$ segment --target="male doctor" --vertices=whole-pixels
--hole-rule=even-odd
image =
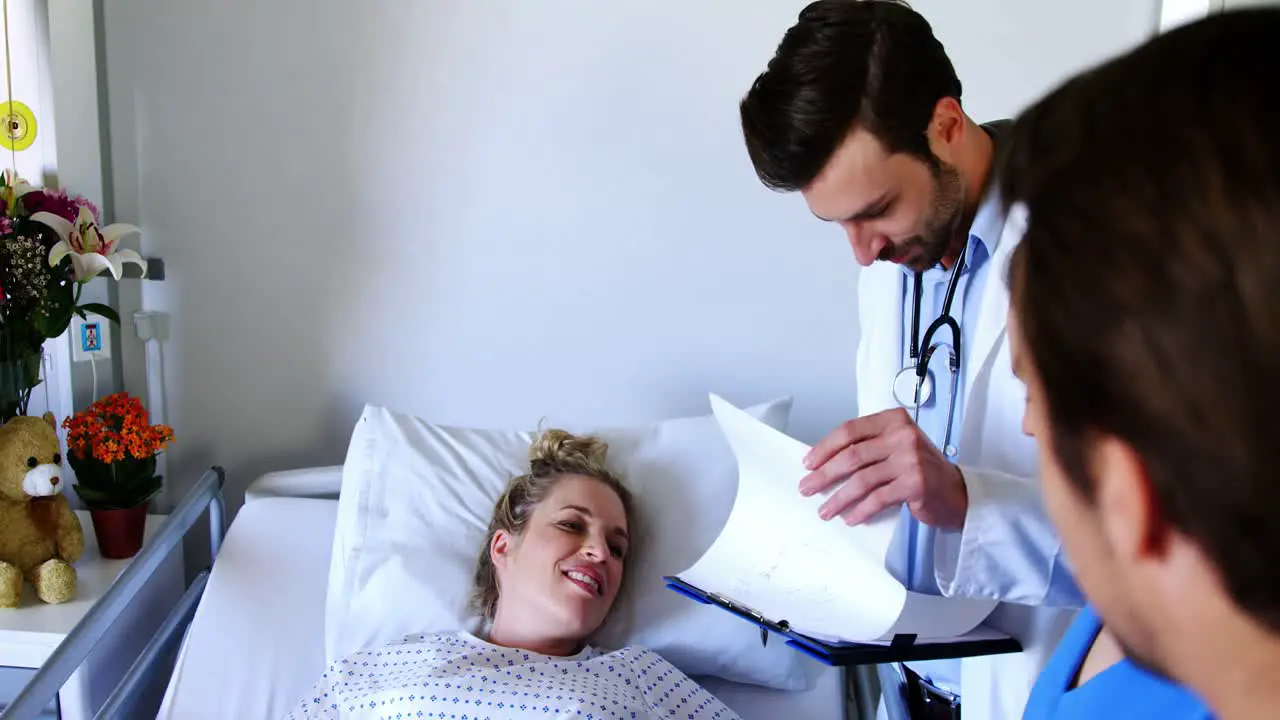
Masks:
[[[814,446],[800,490],[807,495],[838,487],[821,506],[822,521],[858,524],[888,508],[897,508],[902,522],[895,573],[916,592],[1001,599],[987,623],[1020,639],[1022,653],[880,667],[885,704],[906,709],[911,718],[956,718],[1010,720],[1021,717],[1030,689],[1083,599],[1059,552],[1059,540],[1038,499],[1035,445],[1020,431],[1025,389],[1012,374],[1005,325],[1009,300],[1002,273],[1022,231],[1018,219],[1006,217],[989,175],[1005,123],[977,124],[961,109],[961,82],[927,21],[904,4],[887,0],[820,0],[806,7],[740,105],[746,148],[759,177],[770,189],[800,192],[813,215],[842,228],[860,265],[859,310],[862,334],[857,359],[858,415]],[[922,383],[914,368],[923,363],[929,368]]]

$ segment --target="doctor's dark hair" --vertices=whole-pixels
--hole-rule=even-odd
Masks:
[[[1280,73],[1280,9],[1229,12],[1174,30],[1069,82],[1027,110],[1011,131],[999,169],[1004,200],[1026,206],[1028,223],[1011,265],[1013,307],[1034,369],[1044,389],[1052,446],[1072,485],[1089,502],[1096,500],[1087,457],[1091,439],[1104,434],[1122,439],[1142,457],[1159,511],[1171,526],[1197,543],[1214,565],[1234,603],[1271,629],[1280,631],[1280,564],[1274,560],[1280,537],[1276,514],[1280,461],[1280,203],[1280,99],[1274,84]]]
[[[926,19],[899,0],[818,0],[805,7],[779,44],[765,71],[757,77],[740,104],[740,119],[748,154],[761,181],[774,190],[793,191],[807,187],[820,173],[839,145],[859,125],[874,134],[889,153],[906,152],[936,169],[938,162],[928,145],[926,130],[938,101],[947,96],[960,100],[962,87],[951,62]]]
[[[621,480],[606,467],[608,447],[606,442],[593,436],[577,436],[560,429],[548,429],[535,438],[529,449],[529,468],[527,472],[512,479],[496,503],[475,571],[471,603],[488,623],[493,621],[499,597],[499,586],[491,554],[491,547],[494,536],[500,529],[518,537],[523,535],[533,511],[551,492],[560,480],[569,475],[579,475],[596,479],[612,489],[623,505],[629,529],[633,524],[633,497]]]

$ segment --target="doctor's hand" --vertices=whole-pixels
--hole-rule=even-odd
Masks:
[[[906,503],[914,516],[923,523],[942,529],[958,529],[963,526],[968,504],[967,490],[960,469],[948,461],[901,407],[844,422],[819,442],[805,458],[805,468],[812,471],[800,481],[800,492],[806,496],[822,492],[837,484],[844,482],[821,506],[820,515],[824,521],[840,515],[849,526],[862,523],[888,507]]]

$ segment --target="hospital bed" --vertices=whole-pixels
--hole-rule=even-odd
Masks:
[[[172,513],[165,527],[146,545],[99,604],[83,619],[3,714],[0,720],[35,719],[163,558],[208,511],[213,566],[195,577],[182,599],[97,714],[99,718],[136,718],[152,716],[156,688],[165,688],[159,706],[158,720],[201,720],[205,718],[281,718],[323,672],[326,587],[341,477],[340,466],[271,473],[253,482],[236,517],[223,538],[222,468],[211,468]],[[801,718],[843,720],[850,717],[843,670],[815,664],[808,690],[784,691],[708,678],[696,678],[746,720]]]

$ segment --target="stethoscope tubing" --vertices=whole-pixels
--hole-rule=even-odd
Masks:
[[[912,361],[916,361],[916,373],[919,380],[923,380],[928,371],[928,363],[934,349],[933,338],[937,331],[944,327],[951,329],[953,352],[949,365],[952,370],[958,372],[960,368],[961,346],[961,336],[959,324],[950,313],[958,286],[958,281],[965,264],[967,248],[963,248],[953,269],[945,292],[942,311],[926,330],[923,339],[918,339],[919,323],[922,301],[922,273],[916,271],[914,283],[911,338],[909,351]],[[920,356],[920,350],[923,346],[925,355]]]
[[[957,453],[952,444],[953,426],[959,375],[961,365],[962,337],[959,323],[951,313],[960,275],[965,265],[966,248],[963,248],[948,280],[941,312],[925,331],[922,339],[919,334],[923,280],[921,272],[914,272],[911,334],[908,350],[910,363],[914,363],[914,409],[915,420],[918,424],[920,406],[924,403],[929,364],[934,353],[944,344],[948,347],[948,366],[952,379],[943,447],[946,455],[952,457]],[[935,335],[943,328],[951,330],[951,343],[934,342]],[[898,383],[895,377],[895,397],[898,391]],[[896,397],[900,403],[906,405],[901,397]]]

